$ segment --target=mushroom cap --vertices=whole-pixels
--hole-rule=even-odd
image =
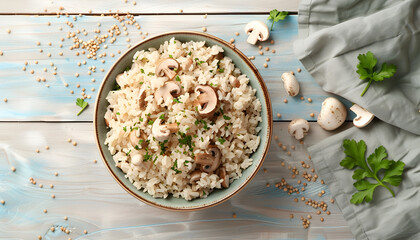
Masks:
[[[207,153],[199,153],[195,155],[195,163],[201,165],[201,170],[208,173],[213,172],[220,166],[221,162],[221,155],[220,151],[216,146],[210,145],[208,150]]]
[[[353,120],[353,123],[355,127],[361,128],[366,126],[373,120],[375,116],[371,113],[362,107],[356,104],[355,104],[349,109],[352,111],[357,115]]]
[[[218,103],[218,98],[217,94],[213,88],[209,86],[204,85],[200,85],[195,88],[195,91],[198,95],[195,104],[198,108],[198,112],[201,116],[205,117],[209,117],[213,115],[216,110],[216,107]]]
[[[170,82],[167,82],[160,88],[156,91],[154,95],[156,103],[159,105],[163,102],[168,103],[168,101],[172,101],[173,98],[181,93],[181,89],[180,88],[177,84],[172,81],[168,81]]]
[[[144,141],[147,137],[143,132],[142,133],[140,129],[136,129],[138,130],[132,131],[130,132],[129,137],[130,142],[133,147],[139,144],[139,140],[143,139]]]
[[[321,110],[318,116],[317,122],[323,129],[328,130],[334,130],[341,126],[345,121],[347,116],[347,110],[345,106],[337,99],[333,97],[329,97],[323,101]]]
[[[152,129],[152,134],[155,138],[157,140],[160,142],[162,142],[169,139],[171,133],[169,129],[168,129],[166,125],[161,125],[162,119],[156,119],[153,124]]]
[[[264,41],[268,39],[270,34],[269,35],[269,30],[267,26],[264,22],[257,20],[256,20],[249,22],[245,27],[245,33],[249,35],[251,32],[256,31],[256,32],[258,35],[258,40],[260,41]]]
[[[167,78],[168,77],[169,80],[172,80],[176,75],[179,70],[179,64],[175,59],[171,58],[167,58],[163,59],[160,59],[157,63],[157,65],[155,71],[156,76],[163,77],[165,74]]]
[[[290,96],[295,96],[299,93],[300,89],[300,87],[295,75],[290,72],[284,72],[281,77],[284,84],[284,87],[287,92]]]
[[[199,180],[200,180],[202,172],[201,170],[196,170],[190,173],[190,183],[197,182]]]
[[[304,119],[295,119],[291,121],[288,126],[288,130],[289,134],[293,136],[298,140],[302,140],[309,130],[309,123]]]

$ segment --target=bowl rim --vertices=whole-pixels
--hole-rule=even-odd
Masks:
[[[231,198],[239,192],[255,177],[262,165],[267,155],[271,141],[273,124],[271,101],[267,88],[263,79],[258,70],[248,57],[230,43],[222,39],[207,33],[192,31],[171,31],[155,35],[136,44],[122,54],[113,64],[103,79],[100,87],[97,92],[97,96],[95,101],[94,116],[93,121],[95,137],[95,142],[101,157],[106,167],[114,179],[124,190],[137,199],[151,206],[166,210],[177,211],[192,211],[205,209],[223,203]],[[109,76],[116,66],[123,58],[140,45],[167,35],[171,35],[176,34],[196,35],[212,39],[226,47],[232,49],[246,64],[254,73],[261,86],[264,98],[266,103],[268,124],[267,134],[267,138],[261,158],[258,165],[249,177],[231,193],[221,198],[211,202],[208,204],[204,204],[199,206],[184,208],[165,206],[156,203],[143,198],[130,189],[120,180],[109,166],[99,142],[99,133],[97,123],[99,101],[100,97],[103,93],[103,89]]]

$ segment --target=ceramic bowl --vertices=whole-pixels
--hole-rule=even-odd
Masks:
[[[262,164],[267,153],[271,138],[272,130],[272,112],[270,98],[265,84],[257,69],[245,55],[229,43],[212,35],[196,32],[180,31],[178,32],[170,32],[155,36],[147,39],[134,46],[124,53],[119,58],[110,69],[106,75],[102,83],[97,96],[94,113],[94,132],[98,148],[105,165],[115,180],[130,194],[134,197],[150,205],[161,208],[171,210],[195,210],[207,208],[221,203],[227,200],[243,189],[257,173]],[[181,42],[194,41],[205,41],[207,46],[218,45],[222,47],[226,56],[232,59],[236,67],[240,69],[242,73],[246,74],[250,80],[250,84],[256,91],[257,98],[261,101],[262,107],[262,122],[258,125],[262,128],[259,134],[261,140],[260,144],[256,152],[252,154],[253,164],[243,171],[242,177],[236,180],[226,189],[218,189],[214,191],[206,198],[188,201],[184,199],[170,196],[166,199],[154,198],[147,193],[135,188],[124,175],[121,169],[115,166],[113,158],[104,142],[108,131],[104,121],[104,115],[109,104],[106,99],[108,92],[112,90],[116,83],[116,75],[123,72],[126,68],[131,66],[133,56],[137,51],[146,50],[151,47],[157,48],[165,41],[169,40],[174,37]]]

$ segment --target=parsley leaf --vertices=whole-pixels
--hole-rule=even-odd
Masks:
[[[178,167],[177,162],[177,158],[174,162],[173,166],[170,168],[174,171],[175,171],[176,174],[178,174],[182,172],[183,171],[181,171],[177,169]]]
[[[159,117],[159,119],[164,120],[165,118],[165,114],[161,114]]]
[[[361,139],[358,143],[354,140],[345,139],[343,145],[346,156],[339,164],[344,167],[351,170],[358,167],[354,172],[352,178],[358,181],[354,182],[354,187],[359,191],[352,195],[350,202],[353,204],[359,204],[363,202],[369,202],[372,200],[374,192],[377,186],[382,186],[389,190],[393,197],[395,197],[395,193],[393,191],[386,183],[397,187],[402,182],[402,175],[405,165],[403,162],[386,159],[388,155],[385,148],[381,146],[374,150],[376,151],[367,157],[367,161],[365,158],[366,148],[366,143]],[[377,182],[373,183],[369,182],[366,178],[374,179]],[[381,180],[378,174],[380,171],[383,172],[383,177]]]
[[[221,144],[225,144],[224,143],[226,140],[222,138],[218,138],[218,140]]]
[[[177,99],[178,98],[173,98],[173,101],[176,103],[183,103]]]
[[[223,118],[226,120],[230,120],[231,118],[231,117],[224,115],[223,114]]]
[[[142,69],[140,69],[141,73],[145,73],[144,69],[140,68]]]
[[[176,79],[176,81],[180,82],[181,80],[179,76],[177,75],[175,79]]]
[[[163,155],[164,155],[166,151],[166,147],[165,144],[169,141],[167,140],[162,141],[164,142],[159,142],[159,143],[161,150],[160,154]]]
[[[116,83],[117,84],[113,87],[113,91],[121,90],[121,89],[120,85]]]
[[[375,67],[377,63],[377,59],[376,58],[372,52],[369,51],[365,54],[359,54],[358,56],[359,64],[357,65],[357,69],[359,70],[355,71],[358,73],[361,80],[366,80],[369,82],[368,83],[361,95],[362,96],[363,96],[372,83],[372,81],[382,81],[386,78],[388,78],[392,77],[395,73],[397,69],[396,65],[391,64],[383,63],[381,68],[379,72],[374,71]]]
[[[84,101],[85,100],[81,98],[77,98],[76,103],[76,105],[82,108],[77,115],[78,117],[81,114],[88,105],[88,103]]]
[[[276,9],[274,9],[270,11],[270,14],[268,18],[266,19],[271,20],[273,20],[272,23],[270,30],[272,30],[274,23],[280,21],[280,20],[284,20],[288,13],[287,11],[281,11],[281,12]]]

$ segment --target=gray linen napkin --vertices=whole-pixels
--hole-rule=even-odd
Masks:
[[[326,183],[349,224],[351,230],[357,239],[420,239],[420,154],[420,0],[301,0],[299,12],[299,38],[294,45],[294,51],[303,64],[324,90],[341,96],[367,109],[382,121],[376,119],[367,127],[362,129],[352,128],[329,138],[309,148],[311,156],[317,170]],[[357,191],[353,186],[352,171],[343,168],[339,164],[344,157],[342,142],[346,139],[365,140],[368,149],[367,154],[371,153],[382,144],[388,151],[389,159],[404,161],[406,165],[401,186],[392,188],[397,193],[394,199],[386,189],[376,189],[373,202],[357,205],[350,204],[351,195]],[[360,95],[367,83],[360,80],[356,71],[357,55],[368,51],[373,52],[378,59],[379,66],[384,62],[395,64],[398,68],[395,76],[380,83],[373,82],[363,98]]]
[[[305,38],[298,39],[294,45],[294,51],[303,64],[325,91],[337,94],[365,108],[381,120],[420,135],[420,4],[419,0],[393,1],[385,1],[381,4],[376,1],[361,1],[351,0],[347,1],[303,0],[299,17],[299,30],[304,32],[300,35],[311,34]],[[358,62],[357,55],[369,51],[373,52],[378,59],[379,67],[384,62],[395,64],[398,68],[394,77],[380,82],[373,82],[364,96],[360,95],[368,82],[360,80],[356,70]],[[321,8],[329,9],[331,13],[318,12]],[[352,8],[346,10],[344,2]],[[365,12],[361,11],[367,11],[370,15],[364,16]],[[322,29],[315,32],[311,29]],[[318,10],[313,12],[312,7]],[[378,10],[382,7],[386,9]],[[341,20],[345,21],[337,24]]]
[[[375,119],[370,125],[363,129],[351,128],[325,140],[309,148],[309,152],[319,174],[326,183],[342,212],[352,232],[357,239],[420,239],[420,136],[411,133]],[[373,199],[370,203],[355,205],[350,203],[351,196],[357,191],[353,186],[354,181],[352,177],[353,171],[341,167],[339,163],[345,156],[342,145],[344,139],[364,140],[367,145],[366,157],[372,153],[378,146],[383,145],[387,150],[389,160],[401,160],[406,164],[401,185],[397,187],[392,187],[396,195],[395,199],[384,187],[378,187],[375,191]]]

